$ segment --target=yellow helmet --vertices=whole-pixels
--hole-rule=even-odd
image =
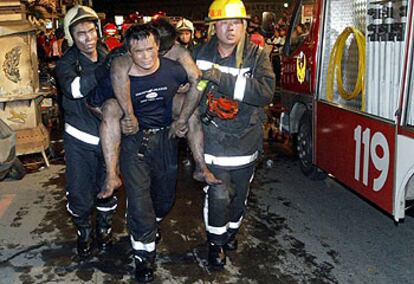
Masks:
[[[74,42],[72,38],[72,36],[70,32],[70,29],[73,25],[82,21],[89,21],[87,20],[98,22],[99,18],[97,14],[92,8],[85,6],[79,5],[77,5],[68,10],[64,18],[64,27],[65,37],[68,42],[68,46],[72,46]]]
[[[214,0],[209,9],[208,17],[206,18],[206,22],[210,24],[214,23],[217,21],[227,19],[248,19],[251,17],[247,16],[245,7],[242,1],[238,0]]]

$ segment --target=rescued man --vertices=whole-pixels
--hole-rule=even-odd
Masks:
[[[196,169],[194,173],[194,178],[200,181],[204,181],[210,184],[220,183],[208,169],[204,161],[202,150],[202,139],[195,137],[202,135],[201,125],[195,121],[199,118],[193,114],[200,100],[202,93],[197,87],[201,74],[194,62],[190,54],[186,49],[175,43],[176,35],[175,28],[167,21],[162,19],[156,22],[151,22],[151,25],[160,33],[160,55],[170,59],[178,61],[186,70],[189,82],[189,90],[183,95],[175,96],[173,102],[173,113],[174,121],[171,126],[170,134],[182,137],[186,135],[187,131],[189,132],[187,136],[196,164]],[[138,128],[138,121],[134,114],[130,96],[130,83],[128,75],[128,71],[132,65],[132,61],[129,52],[122,56],[122,51],[116,51],[120,56],[114,55],[110,65],[111,70],[112,86],[117,100],[111,99],[106,101],[102,107],[102,118],[101,129],[102,144],[107,170],[105,186],[99,197],[104,198],[111,196],[114,190],[121,186],[121,180],[118,174],[117,168],[121,135],[121,126],[118,121],[121,119],[122,125],[122,133],[128,135],[135,133]],[[98,102],[92,102],[92,106],[99,106],[103,103],[98,93]]]
[[[127,124],[122,126],[129,134],[122,137],[120,153],[120,167],[124,182],[127,200],[127,220],[136,267],[135,276],[137,281],[144,282],[150,282],[155,278],[153,273],[155,259],[157,222],[156,217],[164,217],[171,209],[175,200],[175,191],[177,175],[177,143],[175,138],[169,136],[169,130],[173,122],[172,113],[173,98],[181,84],[187,83],[187,73],[180,64],[167,58],[159,57],[159,34],[150,24],[132,26],[125,35],[125,44],[133,64],[129,69],[130,93],[131,110],[133,115],[138,118],[139,128],[137,132]],[[105,88],[101,88],[100,92],[112,92],[111,82],[108,77]]]

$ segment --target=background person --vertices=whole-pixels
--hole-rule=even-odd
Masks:
[[[118,29],[115,24],[111,23],[107,23],[103,28],[104,42],[108,49],[110,51],[122,45],[119,39],[119,34]]]
[[[176,25],[177,37],[177,42],[187,49],[191,52],[193,51],[194,47],[194,26],[192,22],[184,18],[182,20],[178,21]]]

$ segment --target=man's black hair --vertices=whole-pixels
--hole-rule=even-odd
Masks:
[[[131,49],[131,40],[143,40],[149,38],[152,34],[154,38],[154,39],[157,44],[160,44],[160,36],[157,30],[152,27],[152,25],[146,24],[136,24],[132,26],[126,31],[125,38],[125,42],[127,49]]]
[[[158,31],[158,32],[160,36],[160,46],[159,50],[160,54],[164,54],[174,45],[177,35],[177,33],[175,27],[165,18],[159,18],[161,19],[151,21],[149,24]]]

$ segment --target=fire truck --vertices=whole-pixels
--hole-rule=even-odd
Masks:
[[[295,0],[281,57],[280,98],[283,109],[280,120],[281,130],[296,138],[296,145],[302,172],[313,179],[322,179],[328,174],[389,214],[397,221],[403,219],[408,205],[414,198],[414,115],[413,10],[414,1],[398,0],[389,1],[355,0]],[[275,26],[277,22],[273,13],[264,13],[263,27]]]

